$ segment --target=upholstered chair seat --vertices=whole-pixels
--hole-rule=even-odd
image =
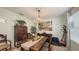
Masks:
[[[11,50],[11,41],[9,40],[7,40],[6,36],[5,36],[1,34],[0,35],[0,51],[3,50]]]

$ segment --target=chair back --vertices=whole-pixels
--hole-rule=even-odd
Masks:
[[[6,42],[7,44],[7,36],[2,34],[0,34],[0,42]]]

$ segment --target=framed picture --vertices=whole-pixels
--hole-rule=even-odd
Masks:
[[[52,21],[42,21],[44,22],[39,22],[38,26],[40,31],[44,30],[45,31],[52,31]]]

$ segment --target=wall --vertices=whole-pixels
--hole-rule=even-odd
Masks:
[[[63,33],[62,29],[63,25],[67,25],[67,22],[66,15],[63,15],[63,16],[52,18],[52,24],[53,22],[52,26],[52,30],[53,28],[52,33],[54,37],[58,37],[59,39],[60,40],[61,40]]]
[[[51,33],[52,35],[52,31],[48,31],[42,30],[40,31],[38,27],[38,33],[42,33],[46,32],[47,33]],[[44,19],[41,21],[40,22],[50,21],[51,23],[52,19]]]
[[[75,42],[71,40],[71,51],[79,51],[79,44],[78,44]]]
[[[68,19],[68,26],[69,30],[68,28],[69,33],[68,31],[69,35],[69,42],[68,43],[70,50],[79,50],[78,45],[79,47],[79,39],[78,41],[79,35],[79,23],[78,25],[79,21],[79,8],[77,7],[75,7],[71,9],[68,13],[69,14]],[[69,45],[69,43],[70,43],[70,44]]]
[[[5,19],[6,22],[4,23],[0,23],[0,35],[2,33],[3,34],[7,34],[8,41],[9,40],[13,41],[12,42],[12,46],[14,46],[14,25],[16,20],[25,20],[26,21],[26,25],[28,28],[28,32],[30,32],[30,27],[34,25],[34,23],[32,21],[25,17],[10,11],[4,8],[0,8],[0,17]]]
[[[69,12],[71,16],[77,12],[78,10],[79,12],[79,7],[75,7],[71,8],[71,10]]]
[[[65,25],[67,25],[67,18],[65,13],[64,15],[62,15],[58,17],[53,17],[49,19],[45,19],[45,21],[52,21],[52,31],[40,31],[38,30],[39,33],[44,33],[42,32],[51,33],[53,37],[58,37],[60,41],[61,39],[63,34],[62,30],[62,26]]]

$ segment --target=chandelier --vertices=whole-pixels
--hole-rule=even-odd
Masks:
[[[40,21],[41,20],[40,15],[40,9],[38,9],[37,12],[38,13],[37,16],[37,20]]]

